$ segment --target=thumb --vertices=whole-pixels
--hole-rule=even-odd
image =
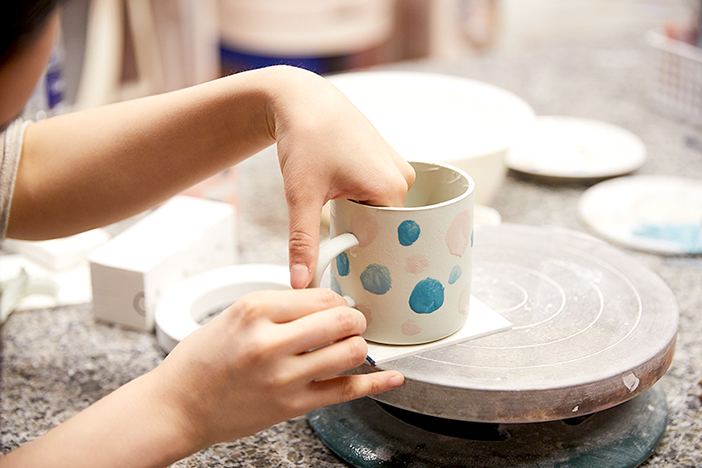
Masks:
[[[308,203],[289,203],[288,213],[289,217],[289,258],[291,285],[294,289],[303,289],[310,284],[316,269],[319,247],[319,236],[322,204],[317,202]]]

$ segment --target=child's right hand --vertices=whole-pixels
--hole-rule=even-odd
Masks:
[[[343,372],[361,365],[367,355],[367,346],[361,335],[367,326],[363,314],[347,306],[344,299],[331,291],[323,289],[257,292],[244,296],[212,321],[179,344],[151,376],[165,410],[181,423],[184,432],[196,446],[202,448],[215,443],[247,436],[274,424],[306,413],[315,408],[389,390],[403,384],[402,374],[389,371],[353,376],[338,376]]]

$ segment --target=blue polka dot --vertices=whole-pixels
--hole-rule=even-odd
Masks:
[[[331,278],[330,285],[330,289],[340,295],[343,295],[339,284],[337,280],[332,276]]]
[[[421,314],[426,314],[434,312],[442,306],[444,301],[444,286],[438,281],[431,278],[426,278],[418,283],[414,288],[410,296],[409,303],[411,309],[415,312]]]
[[[456,265],[452,270],[449,277],[449,284],[453,284],[460,278],[462,274],[462,270],[460,266]]]
[[[470,242],[470,246],[473,247],[474,241],[474,230],[471,231]]]
[[[363,272],[360,276],[361,283],[366,290],[374,294],[379,295],[387,293],[391,288],[392,284],[390,272],[387,267],[377,264],[370,264]]]
[[[401,245],[406,246],[412,245],[418,238],[420,234],[420,227],[415,221],[411,220],[405,220],[399,225],[398,230],[398,239]]]
[[[347,254],[343,252],[336,257],[336,263],[337,271],[340,276],[349,276],[349,262]]]

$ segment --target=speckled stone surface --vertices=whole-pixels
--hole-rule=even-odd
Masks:
[[[539,115],[565,115],[599,119],[627,128],[644,139],[649,157],[637,174],[680,175],[702,179],[702,129],[659,114],[647,99],[648,54],[642,38],[614,43],[551,47],[517,55],[480,57],[457,62],[418,62],[397,64],[383,68],[440,72],[474,78],[506,88],[527,100]],[[124,383],[158,365],[164,356],[151,335],[94,322],[88,305],[74,307],[24,312],[13,315],[0,331],[2,339],[0,395],[0,451],[6,452],[51,428]],[[699,382],[702,372],[702,257],[668,257],[625,250],[659,274],[674,291],[681,309],[679,336],[674,363],[661,382],[667,396],[670,418],[666,434],[651,458],[641,466],[661,468],[702,467],[702,411]],[[277,162],[272,154],[255,156],[240,166],[240,242],[242,263],[287,263],[287,215]],[[297,418],[236,442],[214,446],[173,465],[179,467],[345,467],[318,439],[303,418]],[[506,222],[536,225],[552,225],[585,231],[577,216],[577,200],[590,183],[553,184],[511,173],[493,204]]]

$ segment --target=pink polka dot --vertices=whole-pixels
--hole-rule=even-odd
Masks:
[[[451,254],[460,257],[464,254],[466,249],[470,243],[471,231],[471,220],[468,210],[461,211],[453,221],[447,232],[445,240]]]
[[[418,326],[416,322],[410,319],[408,319],[402,324],[401,328],[401,332],[403,335],[410,336],[415,335],[421,332],[422,328]]]
[[[419,254],[414,254],[406,258],[405,263],[405,270],[410,273],[414,274],[418,274],[424,271],[430,264],[430,261],[425,254],[417,253]]]
[[[370,324],[372,320],[372,315],[370,307],[369,307],[365,304],[361,303],[357,303],[355,306],[356,309],[362,312],[366,319],[368,325],[369,324]]]
[[[357,238],[359,242],[358,247],[365,247],[371,244],[377,236],[379,231],[379,225],[377,219],[371,216],[364,211],[358,210],[352,214],[350,221],[350,230]]]
[[[459,297],[459,301],[458,305],[459,313],[463,315],[468,314],[470,306],[470,300],[471,296],[470,291],[470,283],[463,290]]]

